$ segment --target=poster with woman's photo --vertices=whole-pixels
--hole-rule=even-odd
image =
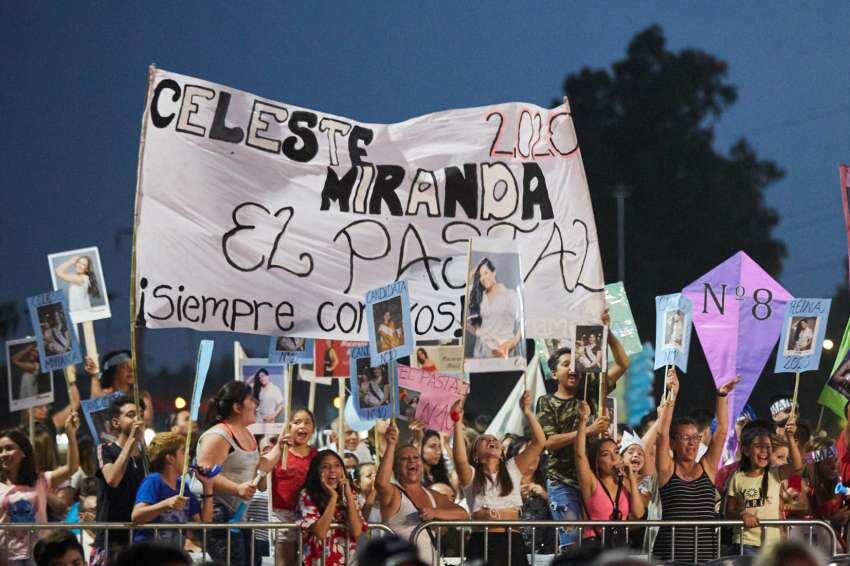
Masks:
[[[576,374],[599,373],[607,371],[607,347],[608,327],[602,324],[593,323],[575,324],[572,333],[574,340],[572,351],[570,371]]]
[[[366,420],[387,419],[392,417],[392,402],[393,396],[392,389],[395,385],[395,381],[390,374],[388,363],[372,367],[370,347],[359,347],[351,349],[351,376],[351,393],[354,398],[354,408],[359,418]]]
[[[445,375],[461,376],[463,372],[463,349],[458,339],[452,340],[421,340],[416,342],[414,353],[411,357],[411,367],[417,368],[427,371],[438,372]]]
[[[405,421],[414,421],[421,395],[421,391],[410,388],[399,387],[399,399],[398,403],[399,407],[398,419]]]
[[[680,368],[683,372],[687,371],[692,322],[692,300],[680,293],[656,296],[656,341],[654,369],[674,364]]]
[[[357,347],[365,347],[368,343],[357,341],[345,341],[326,339],[316,339],[314,342],[314,373],[316,377],[330,377],[343,378],[347,379],[350,375],[350,349]]]
[[[112,430],[112,426],[110,410],[111,405],[114,400],[123,395],[120,391],[96,398],[81,400],[81,409],[95,444],[96,445],[106,442],[111,442],[115,441],[117,436],[116,432]]]
[[[269,345],[268,361],[273,363],[296,364],[312,364],[314,359],[314,339],[292,337],[270,336]]]
[[[472,238],[470,242],[463,340],[465,361],[464,368],[466,372],[489,372],[522,370],[526,367],[522,285],[522,273],[517,245],[514,241],[482,238]]]
[[[109,318],[111,313],[98,247],[90,247],[47,255],[54,290],[64,290],[68,297],[71,320],[75,324],[82,322]]]
[[[256,417],[256,422],[248,427],[253,434],[263,435],[268,434],[279,434],[288,417],[285,413],[286,403],[285,395],[286,393],[287,365],[271,363],[262,358],[246,358],[240,361],[239,379],[244,382],[251,388],[252,394],[257,404]]]
[[[32,337],[6,341],[7,382],[10,412],[28,409],[32,407],[53,403],[54,398],[52,372],[43,372],[40,365],[37,342]]]
[[[27,303],[38,347],[39,361],[43,371],[63,370],[65,367],[76,364],[82,361],[75,327],[69,317],[67,298],[64,291],[60,290],[41,294],[28,298]]]
[[[850,349],[848,349],[843,359],[831,376],[827,383],[827,385],[841,393],[846,398],[850,401]]]
[[[831,300],[827,299],[807,298],[796,298],[789,302],[785,311],[780,344],[776,360],[775,373],[813,371],[818,369],[822,352],[822,347],[826,330]]]
[[[366,315],[369,337],[369,349],[372,366],[378,366],[410,355],[413,341],[413,335],[410,317],[410,307],[407,283],[403,281],[396,282],[368,291],[366,295]]]

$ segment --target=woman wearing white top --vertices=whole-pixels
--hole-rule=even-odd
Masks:
[[[397,449],[398,431],[394,424],[390,424],[385,436],[386,444],[386,452],[380,463],[376,476],[375,483],[380,503],[381,516],[385,523],[400,537],[408,539],[415,527],[424,522],[436,520],[465,520],[470,517],[465,510],[440,493],[423,486],[423,469],[419,449],[413,445],[405,445]],[[430,564],[433,560],[433,547],[427,533],[422,533],[417,539],[416,544],[420,559]],[[391,482],[393,471],[397,483]]]
[[[505,520],[518,521],[522,503],[520,489],[522,476],[531,474],[538,464],[546,440],[543,430],[531,409],[532,397],[527,390],[521,398],[520,407],[528,422],[532,435],[532,441],[515,457],[505,462],[499,438],[489,435],[480,435],[467,454],[463,421],[463,406],[461,401],[455,404],[453,410],[458,418],[455,424],[453,454],[460,485],[464,490],[473,520],[492,521]],[[508,539],[504,535],[504,529],[490,529],[486,551],[488,559],[492,560],[497,557],[508,556]],[[511,549],[508,564],[526,566],[528,562],[521,533],[517,531],[510,534]],[[483,559],[485,555],[484,532],[474,532],[470,541],[470,560]]]
[[[92,262],[90,256],[73,256],[54,269],[56,276],[68,283],[69,311],[74,312],[91,309],[91,298],[100,298],[100,292],[92,266]],[[72,265],[74,270],[69,271]]]

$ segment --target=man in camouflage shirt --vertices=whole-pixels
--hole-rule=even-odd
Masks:
[[[558,389],[552,394],[541,397],[538,401],[536,413],[547,439],[546,446],[549,456],[546,470],[548,495],[553,519],[566,521],[582,519],[582,505],[576,470],[573,443],[575,439],[579,415],[578,408],[582,397],[577,397],[577,393],[584,390],[584,381],[578,379],[575,373],[570,372],[571,348],[561,348],[550,356],[548,364],[558,382]],[[608,391],[614,389],[616,382],[625,372],[629,364],[629,359],[622,345],[613,334],[609,332],[608,343],[614,358],[614,363],[609,365],[607,376]],[[597,435],[607,431],[609,424],[609,416],[598,416],[587,430],[589,436]],[[578,538],[578,529],[565,529],[560,531],[559,542],[561,549],[575,544]],[[599,378],[593,374],[585,374],[585,379],[590,379],[587,390],[589,398],[597,396]],[[602,318],[603,324],[608,325],[610,321],[607,309]],[[596,404],[594,400],[588,399],[592,407]]]

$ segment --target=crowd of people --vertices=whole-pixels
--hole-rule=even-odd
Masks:
[[[131,361],[127,352],[109,353],[100,364],[88,359],[85,368],[99,383],[93,394],[116,393],[109,407],[108,431],[96,447],[90,437],[79,434],[79,393],[71,382],[71,404],[51,414],[45,407],[34,409],[35,428],[32,440],[25,427],[0,431],[0,522],[7,524],[60,522],[73,525],[69,532],[0,528],[0,550],[9,564],[124,564],[146,547],[179,565],[186,552],[218,563],[258,564],[272,547],[278,565],[347,564],[368,545],[370,525],[383,524],[407,542],[422,523],[471,520],[491,523],[487,531],[450,529],[422,528],[411,552],[428,565],[439,555],[518,565],[530,564],[530,555],[553,555],[555,561],[579,551],[616,549],[662,561],[703,562],[725,554],[765,555],[796,535],[792,529],[761,525],[761,521],[786,518],[821,519],[830,523],[844,540],[850,515],[850,424],[834,438],[812,432],[787,396],[779,396],[770,404],[771,417],[759,420],[748,406],[734,421],[729,418],[728,397],[738,383],[734,375],[715,393],[713,411],[677,407],[679,380],[675,368],[667,369],[662,402],[636,429],[611,429],[609,415],[585,391],[613,390],[630,362],[616,336],[607,340],[613,359],[606,374],[577,375],[570,370],[573,353],[568,347],[553,352],[548,361],[556,387],[536,400],[526,391],[517,408],[524,417],[524,434],[496,437],[464,413],[463,399],[452,408],[453,432],[428,431],[416,420],[401,431],[394,421],[379,421],[367,435],[346,428],[342,437],[320,446],[315,415],[307,408],[293,408],[279,435],[255,436],[248,427],[258,420],[258,398],[251,383],[229,381],[211,398],[197,443],[187,443],[187,433],[196,426],[184,410],[170,416],[167,429],[146,440],[144,431],[153,418],[149,395],[133,398]],[[678,528],[641,526],[571,527],[572,521],[715,520],[725,518],[742,522],[719,537],[714,527]],[[228,523],[273,522],[287,526],[271,530],[230,528]],[[135,529],[88,529],[89,522],[132,523]],[[519,521],[567,522],[551,529],[516,526]],[[61,431],[68,440],[63,464],[56,438]],[[815,542],[829,550],[827,532],[815,532]],[[221,525],[201,533],[191,528],[197,522]],[[187,524],[186,529],[160,529],[156,524]],[[192,461],[191,474],[182,477],[185,461]]]

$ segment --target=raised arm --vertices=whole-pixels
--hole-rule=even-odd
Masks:
[[[590,405],[585,401],[581,401],[579,407],[579,418],[576,442],[574,448],[577,474],[581,492],[583,498],[587,499],[591,497],[593,493],[597,479],[591,468],[587,455],[586,447],[587,431],[587,420],[590,415]]]
[[[380,460],[375,480],[375,488],[377,491],[382,511],[386,510],[390,516],[397,505],[396,501],[400,498],[400,494],[391,483],[393,471],[395,453],[398,441],[399,432],[395,424],[391,422],[386,432],[384,442],[386,449],[384,456]]]
[[[785,433],[789,448],[789,462],[782,466],[779,471],[783,480],[793,475],[799,474],[803,468],[803,461],[795,435],[797,430],[796,421],[796,414],[792,413],[785,427]]]
[[[610,314],[607,307],[602,316],[602,323],[609,327],[608,338],[608,345],[614,358],[614,363],[609,366],[607,373],[607,380],[609,384],[613,385],[621,378],[629,367],[630,361],[628,356],[623,346],[616,336],[610,330]]]
[[[97,361],[88,356],[85,356],[84,361],[84,366],[85,372],[90,376],[90,398],[94,398],[102,396],[104,394],[99,379],[99,368]]]
[[[76,378],[73,378],[72,382],[69,378],[68,383],[69,404],[57,412],[51,417],[53,421],[54,426],[57,430],[61,430],[62,427],[71,413],[78,411],[80,404],[80,394],[76,382]]]
[[[736,384],[740,381],[740,377],[735,377],[716,391],[716,412],[717,428],[712,437],[710,445],[706,453],[703,458],[706,464],[705,469],[710,478],[714,481],[714,475],[719,461],[722,455],[728,429],[729,412],[728,407],[728,396],[733,390]]]
[[[665,390],[670,390],[661,406],[658,421],[656,450],[655,459],[659,487],[665,485],[672,475],[674,470],[674,462],[670,454],[670,430],[679,384],[675,367],[671,367],[668,371],[665,382]]]
[[[35,344],[31,344],[17,352],[11,356],[11,362],[22,370],[29,373],[39,373],[39,365],[38,361],[28,361],[26,358],[34,352],[35,352],[37,348]]]
[[[459,486],[463,488],[469,485],[472,481],[474,474],[473,468],[469,465],[465,437],[465,431],[463,423],[463,409],[464,399],[460,399],[453,405],[452,412],[459,417],[454,426],[454,435],[453,456],[458,476]]]
[[[630,504],[630,510],[628,519],[635,520],[643,520],[646,512],[647,499],[641,494],[638,486],[639,482],[637,476],[628,464],[623,464],[624,481],[628,487]]]
[[[76,412],[72,412],[68,416],[65,422],[65,430],[68,440],[67,460],[66,464],[55,469],[51,476],[51,482],[52,486],[58,486],[71,477],[76,472],[79,467],[79,453],[76,434],[79,426],[79,418]]]
[[[641,439],[646,456],[645,472],[649,475],[655,475],[656,467],[655,455],[657,446],[656,446],[660,424],[660,418],[656,418],[655,422],[652,425],[646,432]]]
[[[357,498],[352,489],[349,481],[347,477],[343,475],[341,486],[343,491],[350,536],[356,539],[363,533],[363,520],[361,516],[360,510],[357,504]]]
[[[78,256],[72,256],[57,267],[54,272],[55,272],[56,276],[69,283],[74,284],[81,285],[85,282],[83,276],[67,272],[68,268],[72,266],[79,258]]]
[[[515,460],[520,472],[524,475],[530,475],[537,466],[546,442],[546,438],[542,428],[531,408],[532,399],[530,391],[525,391],[520,400],[520,407],[528,422],[530,427],[532,436],[531,440],[521,452],[515,456]]]

